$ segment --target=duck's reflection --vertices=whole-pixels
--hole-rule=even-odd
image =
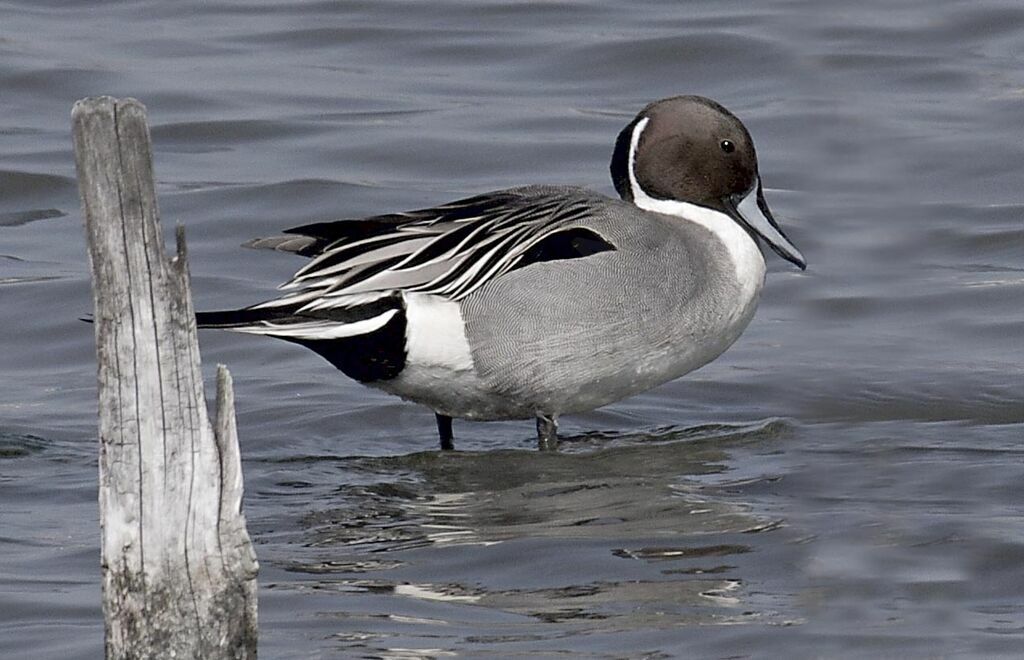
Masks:
[[[361,474],[362,484],[343,487],[332,493],[333,505],[304,518],[305,557],[289,562],[287,569],[319,576],[317,588],[347,593],[389,594],[386,616],[422,617],[437,607],[444,611],[425,618],[458,622],[467,606],[514,618],[501,624],[525,635],[532,626],[558,624],[564,634],[619,629],[773,621],[776,609],[760,607],[744,585],[741,557],[755,551],[750,533],[775,530],[780,523],[753,512],[748,505],[722,493],[721,485],[734,447],[767,441],[785,431],[777,421],[753,425],[665,429],[638,435],[595,434],[568,440],[566,449],[556,454],[527,451],[423,453],[397,457],[351,459],[351,468]],[[339,614],[364,632],[382,626],[376,615]],[[704,487],[712,477],[716,487]]]

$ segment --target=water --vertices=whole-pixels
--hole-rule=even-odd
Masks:
[[[69,137],[69,108],[77,98],[104,93],[141,98],[149,107],[164,228],[186,225],[197,307],[218,308],[260,301],[301,263],[291,256],[237,249],[246,239],[307,222],[428,205],[496,187],[553,180],[611,191],[606,169],[613,138],[638,107],[673,93],[698,93],[717,98],[742,117],[756,139],[769,202],[812,266],[802,274],[772,256],[764,300],[752,326],[726,355],[700,372],[636,398],[563,422],[568,439],[559,455],[534,453],[531,423],[456,424],[458,454],[438,454],[431,413],[348,382],[313,354],[262,338],[203,333],[204,364],[227,363],[235,376],[247,492],[245,506],[259,554],[262,657],[846,657],[1017,656],[1024,643],[1024,202],[1019,190],[1024,156],[1024,11],[1017,2],[763,3],[451,2],[160,3],[4,2],[0,24],[0,601],[0,657],[95,658],[101,653],[92,328],[75,320],[92,305]]]

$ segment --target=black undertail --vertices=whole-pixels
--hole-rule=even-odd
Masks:
[[[354,323],[375,317],[390,310],[398,310],[385,325],[371,332],[354,336],[322,340],[291,337],[277,337],[286,341],[304,346],[320,355],[349,377],[360,382],[386,381],[396,378],[406,365],[406,336],[407,322],[404,302],[400,295],[393,295],[366,304],[345,308],[300,313],[294,308],[252,308],[196,313],[198,327],[230,329],[254,325],[267,321],[281,325],[325,320],[342,324]]]

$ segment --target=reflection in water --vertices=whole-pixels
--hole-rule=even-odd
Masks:
[[[593,434],[566,441],[558,454],[531,451],[457,452],[427,452],[395,457],[356,458],[346,461],[346,467],[362,475],[373,474],[390,480],[341,487],[334,495],[341,504],[310,513],[305,520],[309,546],[359,546],[363,552],[391,552],[421,545],[488,543],[517,538],[543,536],[612,538],[647,533],[653,528],[665,533],[745,532],[765,526],[764,521],[754,519],[738,505],[706,497],[699,477],[724,473],[729,445],[765,442],[787,430],[784,422],[773,421],[746,427],[718,425],[641,434]]]
[[[344,594],[334,615],[346,621],[346,632],[334,638],[348,648],[372,649],[383,657],[406,657],[376,630],[385,616],[391,627],[422,627],[424,618],[457,627],[484,611],[500,618],[490,637],[473,625],[474,643],[510,644],[519,641],[604,632],[669,628],[686,624],[792,623],[792,613],[781,614],[779,598],[750,593],[745,587],[740,557],[754,551],[752,534],[780,529],[781,521],[765,519],[731,497],[722,484],[732,449],[767,444],[791,431],[785,422],[771,421],[748,426],[707,426],[632,434],[592,434],[567,440],[558,454],[530,451],[419,453],[394,457],[358,457],[341,461],[356,482],[317,497],[313,505],[328,504],[306,514],[297,533],[305,554],[280,563],[289,572],[310,577],[274,587]],[[352,596],[388,596],[362,615],[350,612]],[[460,644],[468,641],[453,631]]]

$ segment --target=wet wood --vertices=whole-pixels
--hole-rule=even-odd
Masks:
[[[243,486],[230,376],[223,366],[217,368],[217,414],[211,424],[206,407],[182,228],[178,228],[176,257],[166,256],[159,220],[145,107],[137,101],[105,97],[80,100],[72,110],[73,136],[92,272],[99,385],[99,459],[102,583],[107,658],[254,658],[256,654],[256,561],[241,509]]]

